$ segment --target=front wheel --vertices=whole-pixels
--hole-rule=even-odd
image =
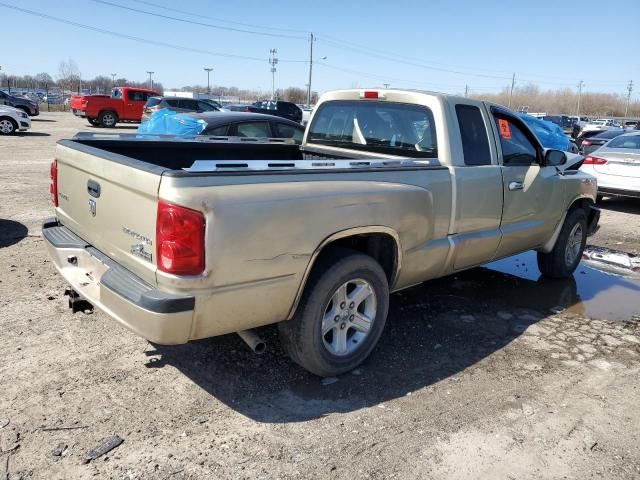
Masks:
[[[0,135],[9,135],[14,133],[18,129],[18,125],[13,119],[5,117],[6,118],[0,118]]]
[[[587,232],[587,215],[583,209],[577,209],[570,212],[567,216],[564,224],[553,249],[547,253],[538,252],[537,259],[538,266],[542,274],[548,277],[557,278],[566,278],[571,276],[577,267],[581,259],[586,244]]]
[[[377,343],[383,331],[389,304],[389,287],[385,273],[379,264],[371,257],[351,250],[340,249],[327,256],[315,267],[306,287],[294,318],[279,324],[280,335],[284,348],[294,361],[311,372],[322,377],[333,376],[352,370],[366,359]]]

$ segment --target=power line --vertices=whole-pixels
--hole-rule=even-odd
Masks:
[[[174,8],[168,7],[144,0],[129,0],[138,3],[157,8],[199,18],[204,18],[208,19],[252,28],[256,28],[264,30],[285,31],[304,34],[309,33],[305,30],[300,30],[278,27],[266,26],[247,23],[228,20],[217,17],[208,16],[201,13],[196,13]]]
[[[30,10],[0,2],[0,7],[3,7],[21,12],[26,14],[69,25],[103,34],[147,44],[169,48],[177,50],[236,59],[264,62],[264,58],[218,52],[202,49],[177,45],[116,32],[84,24],[42,13]],[[306,60],[280,60],[281,62],[294,63],[306,63]]]
[[[228,27],[192,20],[188,20],[140,9],[114,3],[104,0],[92,0],[94,2],[134,12],[174,21],[201,26],[211,28],[248,34],[273,37],[296,39],[305,39],[306,37],[284,34],[268,33],[251,30]]]

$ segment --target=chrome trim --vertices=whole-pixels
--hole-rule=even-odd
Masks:
[[[312,255],[306,269],[305,270],[292,306],[285,320],[290,320],[293,316],[298,306],[308,279],[317,258],[323,249],[330,243],[337,240],[357,235],[373,233],[381,233],[390,235],[394,240],[396,244],[396,263],[392,277],[389,283],[389,290],[393,292],[393,286],[397,280],[402,264],[402,257],[403,253],[399,237],[396,231],[389,227],[383,226],[367,226],[365,227],[356,227],[334,233],[321,242]]]

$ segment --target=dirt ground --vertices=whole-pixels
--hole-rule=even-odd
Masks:
[[[369,361],[360,368],[337,379],[321,380],[294,366],[282,352],[273,327],[260,330],[270,346],[267,353],[256,357],[235,334],[175,347],[155,346],[127,331],[101,313],[71,315],[63,292],[66,285],[48,260],[40,231],[41,221],[52,215],[48,190],[48,168],[56,140],[93,128],[68,113],[45,113],[34,120],[32,133],[0,138],[0,386],[0,479],[275,479],[304,478],[331,479],[537,479],[640,478],[640,303],[640,282],[579,267],[574,280],[551,283],[537,277],[527,256],[488,269],[482,268],[415,287],[393,296],[386,333]],[[589,243],[638,254],[640,247],[640,201],[610,200],[603,203],[602,229]],[[124,440],[116,449],[86,464],[87,453],[114,433]],[[134,131],[125,125],[118,132]]]

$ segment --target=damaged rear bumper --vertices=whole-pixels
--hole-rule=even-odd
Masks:
[[[194,296],[178,295],[162,291],[149,284],[104,254],[87,243],[64,226],[58,224],[56,218],[44,222],[42,231],[49,254],[57,270],[82,298],[143,338],[159,344],[182,344],[189,340],[192,325],[195,302]]]

